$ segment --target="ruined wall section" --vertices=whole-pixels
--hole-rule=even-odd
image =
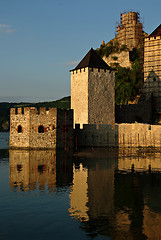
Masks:
[[[114,124],[115,122],[115,76],[114,71],[111,71],[106,69],[102,69],[92,68],[94,69],[89,68],[88,92],[88,124]]]
[[[30,108],[24,108],[24,110],[21,108],[11,108],[10,113],[10,147],[15,147],[28,148],[30,144],[29,142],[30,136]]]
[[[154,110],[157,112],[161,112],[161,38],[160,36],[156,36],[156,37],[145,38],[144,47],[144,85],[142,90],[145,97],[147,99],[152,96],[153,96],[153,100]]]
[[[89,123],[88,122],[88,75],[89,73],[88,68],[82,68],[84,69],[75,70],[71,72],[71,109],[74,109],[74,124],[76,123],[80,123],[81,125]]]

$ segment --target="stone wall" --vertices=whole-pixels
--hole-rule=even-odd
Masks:
[[[115,107],[115,122],[118,123],[133,123],[137,122],[142,123],[152,123],[152,102],[150,99],[147,101],[143,101],[137,104],[121,105],[118,106],[117,104]]]
[[[145,97],[145,98],[149,98],[151,95],[153,98],[153,102],[154,108],[156,112],[161,112],[161,60],[160,62],[161,56],[161,37],[159,36],[155,37],[145,38],[144,47],[144,83],[143,88],[142,90]]]
[[[51,109],[48,111],[46,111],[46,108],[40,108],[40,109],[39,113],[36,108],[31,108],[30,111],[30,134],[29,132],[30,138],[30,145],[29,143],[30,148],[54,148],[56,145],[57,123],[57,109]],[[43,126],[44,128],[44,132],[42,133],[38,132],[38,128],[39,126]]]
[[[114,71],[111,71],[102,69],[98,69],[94,68],[96,69],[89,69],[88,93],[88,124],[114,124],[115,122],[115,76]]]
[[[76,125],[75,132],[75,147],[76,149],[80,147],[91,147],[89,148],[96,147],[161,147],[161,125],[138,124],[128,124],[122,123],[124,124],[106,125],[97,125],[93,124],[89,125],[84,125],[82,130],[79,125]]]
[[[24,108],[24,113],[20,107],[17,113],[15,108],[11,109],[11,117],[10,121],[11,125],[10,130],[10,148],[46,148],[50,149],[55,148],[63,148],[67,149],[72,148],[72,144],[73,122],[73,110],[66,110],[53,108],[49,108],[47,111],[46,108],[40,108],[39,111],[34,106],[29,108]]]
[[[57,148],[62,148],[66,150],[68,150],[72,148],[73,146],[73,110],[59,109],[57,109],[57,134],[56,138],[57,138],[56,144]]]
[[[23,113],[22,111],[22,108],[16,108],[18,109],[12,108],[11,107],[10,114],[10,144],[11,148],[13,146],[17,147],[28,148],[29,146],[29,142],[30,116],[30,108],[25,108]],[[18,133],[18,127],[21,126],[22,128],[22,132],[20,133]]]
[[[109,147],[118,146],[118,126],[120,125],[101,124],[100,125],[94,124],[90,124],[86,125],[86,124],[83,125],[83,129],[81,129],[79,124],[78,123],[75,127],[74,136],[75,134],[75,147]]]

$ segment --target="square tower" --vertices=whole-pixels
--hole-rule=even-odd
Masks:
[[[26,107],[24,108],[11,108],[10,115],[10,148],[28,148],[33,149],[37,148],[39,149],[44,148],[42,149],[48,148],[46,149],[61,148],[66,150],[72,148],[73,120],[73,110],[62,109],[50,108],[48,110],[44,107],[39,108],[39,112],[36,107]]]
[[[105,61],[91,48],[91,49],[82,60],[76,67],[75,69],[71,70],[71,107],[74,111],[74,124],[78,124],[82,127],[83,124],[115,124],[115,74],[113,69],[107,65]]]

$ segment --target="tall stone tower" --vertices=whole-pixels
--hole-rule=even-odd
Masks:
[[[78,124],[82,127],[83,124],[115,124],[115,77],[114,70],[111,69],[95,51],[91,47],[91,49],[82,60],[76,67],[75,69],[71,70],[71,108],[74,109],[74,124]]]
[[[137,12],[123,12],[125,13],[121,13],[120,19],[120,23],[117,27],[116,38],[120,44],[121,45],[127,45],[127,47],[131,50],[134,48],[136,48],[142,40],[143,36],[143,26],[141,22],[140,23],[139,13]]]

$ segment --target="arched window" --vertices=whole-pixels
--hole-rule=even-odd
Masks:
[[[20,133],[22,132],[22,127],[23,126],[19,125],[17,130],[19,134]]]
[[[22,165],[20,164],[17,165],[17,170],[18,172],[22,171]]]
[[[41,124],[38,128],[38,132],[40,133],[44,133],[44,126],[42,125]]]

